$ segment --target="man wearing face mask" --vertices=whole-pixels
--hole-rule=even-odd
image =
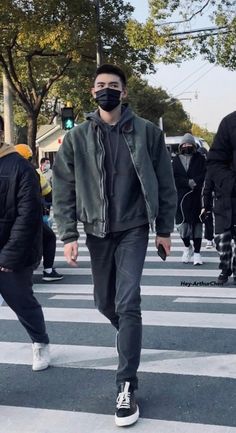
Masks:
[[[127,104],[122,104],[122,100],[127,94],[125,73],[118,67],[113,65],[102,65],[96,72],[92,94],[98,105],[98,110],[87,115],[87,120],[67,133],[57,154],[53,171],[53,198],[54,214],[60,237],[64,243],[64,252],[67,262],[76,267],[78,252],[78,240],[77,221],[83,222],[87,238],[86,242],[90,253],[93,278],[95,303],[100,312],[108,318],[117,331],[117,347],[119,362],[116,378],[117,394],[115,421],[118,426],[130,425],[137,421],[140,413],[133,393],[138,386],[137,371],[140,359],[142,326],[141,322],[140,293],[140,283],[148,241],[149,225],[156,231],[156,247],[161,243],[168,256],[170,252],[170,234],[173,229],[176,204],[176,195],[170,159],[164,140],[162,131],[154,124],[135,115]]]
[[[40,161],[40,169],[43,174],[47,180],[50,184],[51,186],[52,182],[52,171],[50,161],[48,158],[43,157]]]
[[[185,247],[182,258],[182,263],[189,263],[192,259],[192,255],[194,265],[202,265],[202,259],[200,253],[202,237],[202,223],[199,218],[201,211],[201,193],[206,171],[206,160],[197,150],[197,146],[194,137],[187,132],[183,137],[179,145],[179,154],[173,159],[173,168],[178,197],[178,203],[176,215],[176,223]],[[193,240],[193,245],[192,247],[191,240]]]

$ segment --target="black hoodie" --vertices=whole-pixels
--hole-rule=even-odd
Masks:
[[[132,162],[131,155],[122,132],[123,128],[133,119],[133,111],[127,106],[123,105],[121,118],[118,123],[114,125],[110,125],[102,121],[98,111],[88,114],[87,119],[92,121],[102,130],[102,141],[105,151],[106,192],[108,200],[108,232],[113,232],[122,231],[148,223],[148,219],[146,209],[144,198],[141,189],[141,185]]]

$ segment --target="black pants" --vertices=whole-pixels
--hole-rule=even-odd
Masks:
[[[202,238],[193,238],[194,252],[195,253],[200,253]],[[182,238],[183,242],[185,246],[185,247],[189,247],[191,243],[191,241],[190,237],[186,238]]]
[[[134,390],[138,387],[137,371],[140,360],[142,332],[140,283],[147,248],[149,228],[147,224],[141,227],[133,228],[123,232],[111,233],[102,239],[91,235],[87,235],[87,244],[91,257],[91,262],[94,285],[94,295],[95,303],[99,311],[109,319],[114,327],[119,331],[117,342],[119,357],[119,362],[116,379],[117,387],[123,382],[129,381]]]
[[[214,230],[213,217],[212,213],[210,213],[205,222],[205,232],[204,236],[206,240],[211,241],[213,240],[214,236]]]
[[[42,309],[36,298],[34,297],[32,287],[32,276],[33,272],[32,268],[26,268],[19,272],[0,272],[0,293],[7,304],[16,314],[21,324],[23,325],[33,342],[44,343],[48,343],[49,339],[46,330]]]
[[[43,225],[43,264],[44,268],[52,268],[54,263],[56,248],[56,237],[52,229],[44,222]]]

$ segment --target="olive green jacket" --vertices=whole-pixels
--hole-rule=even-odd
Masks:
[[[106,194],[104,160],[105,152],[102,140],[101,130],[97,124],[91,120],[86,120],[68,132],[64,138],[62,145],[57,153],[53,170],[53,208],[60,238],[65,243],[71,242],[78,239],[79,235],[77,227],[77,221],[84,223],[85,232],[100,237],[105,237],[107,223],[106,219],[108,202]],[[128,147],[135,170],[140,181],[150,225],[160,235],[167,236],[173,231],[176,206],[176,192],[169,153],[166,148],[162,131],[151,122],[135,115],[122,127],[123,137]],[[127,195],[132,193],[127,187]]]

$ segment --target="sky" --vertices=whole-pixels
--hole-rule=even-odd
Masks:
[[[234,72],[218,66],[214,66],[200,57],[194,60],[183,62],[180,67],[173,65],[158,65],[157,73],[145,77],[151,86],[156,87],[162,87],[171,96],[178,97],[181,101],[185,110],[189,115],[191,121],[215,133],[222,118],[229,113],[236,110],[236,71]],[[148,15],[148,0],[129,0],[129,3],[135,7],[134,18],[141,22],[145,21]],[[192,28],[200,28],[205,26],[200,19]]]

